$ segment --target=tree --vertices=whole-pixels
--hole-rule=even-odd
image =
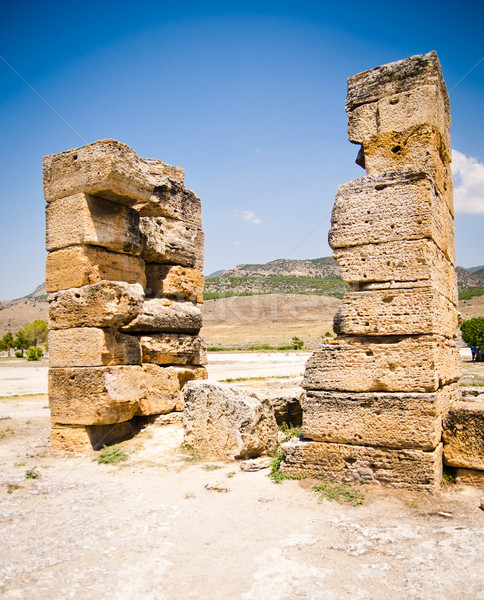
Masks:
[[[292,338],[292,344],[295,350],[301,350],[305,342],[296,336],[293,337]]]
[[[476,317],[464,321],[461,327],[462,337],[465,343],[469,346],[477,346],[484,345],[484,317]]]
[[[0,341],[0,351],[8,351],[9,349],[14,347],[14,340],[13,336],[11,332],[7,332]]]
[[[27,323],[23,328],[25,337],[33,342],[31,345],[35,346],[39,346],[47,341],[48,331],[48,327],[46,321],[40,319],[36,319],[31,323]]]

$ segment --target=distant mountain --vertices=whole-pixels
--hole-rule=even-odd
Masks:
[[[222,273],[223,277],[267,276],[274,275],[306,277],[341,277],[340,269],[337,263],[333,257],[325,257],[323,258],[300,260],[279,259],[263,264],[245,264],[239,265],[232,269],[227,270]]]
[[[467,268],[467,270],[472,272],[474,273],[480,271],[484,271],[484,265],[480,265],[482,266],[479,266]]]
[[[224,273],[224,269],[222,269],[215,272],[210,274],[211,275],[206,276],[206,278],[211,278],[219,276]]]

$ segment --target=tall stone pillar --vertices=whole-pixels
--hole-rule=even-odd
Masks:
[[[300,472],[339,481],[359,481],[415,489],[435,489],[440,485],[442,474],[442,419],[459,393],[459,352],[454,340],[458,328],[452,193],[449,98],[435,51],[372,69],[349,78],[346,105],[350,141],[361,146],[357,162],[367,170],[367,175],[339,187],[336,197],[329,240],[343,277],[351,285],[335,318],[336,343],[324,345],[307,362],[303,386],[306,390],[303,418],[304,440],[285,445],[283,468],[287,473]]]
[[[183,185],[184,170],[153,159],[142,160],[131,148],[113,140],[105,140],[44,158],[44,190],[46,201],[46,245],[49,252],[46,265],[46,284],[49,295],[50,349],[49,390],[52,448],[62,450],[85,451],[127,436],[133,432],[132,418],[184,410],[182,389],[187,380],[206,377],[204,343],[198,335],[202,323],[201,306],[203,299],[203,240],[200,199]]]

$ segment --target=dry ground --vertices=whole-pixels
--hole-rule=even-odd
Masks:
[[[366,501],[358,506],[318,500],[310,481],[288,481],[276,486],[267,476],[268,470],[244,473],[236,462],[209,462],[181,451],[182,429],[178,424],[146,428],[138,437],[122,444],[130,459],[119,466],[99,465],[89,456],[69,456],[53,453],[49,448],[47,395],[0,398],[0,530],[0,596],[5,599],[32,598],[89,600],[93,598],[167,600],[186,598],[201,600],[294,600],[348,599],[387,600],[484,599],[484,511],[478,509],[483,490],[454,484],[433,495],[361,486]],[[227,378],[245,369],[243,363],[225,363],[217,357],[219,371],[213,378]],[[245,386],[282,385],[296,380],[273,378],[262,381],[247,380]],[[214,481],[229,489],[225,492],[209,491],[204,487]],[[25,477],[37,473],[39,478]]]

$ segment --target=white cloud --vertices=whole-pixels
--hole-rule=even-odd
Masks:
[[[461,213],[484,214],[484,164],[473,158],[453,149],[452,152],[452,168],[454,179],[454,204],[456,213]]]
[[[241,244],[241,242],[239,241],[234,241],[233,244],[235,246],[237,246]]]
[[[262,220],[258,217],[257,217],[253,211],[244,211],[234,210],[233,212],[234,216],[250,222],[254,224],[261,224]]]

